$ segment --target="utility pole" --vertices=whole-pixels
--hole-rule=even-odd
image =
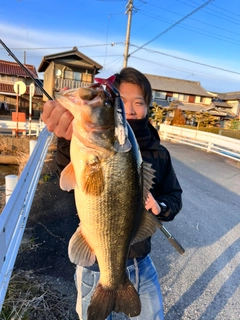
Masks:
[[[127,67],[128,58],[129,54],[129,50],[130,36],[131,23],[132,15],[133,4],[133,0],[129,0],[127,5],[126,6],[127,10],[126,10],[125,14],[128,14],[128,18],[126,34],[125,49],[124,54],[124,58],[123,67]]]

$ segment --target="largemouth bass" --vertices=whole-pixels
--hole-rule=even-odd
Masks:
[[[116,116],[115,108],[120,108],[116,104],[116,91],[112,92],[113,87],[106,82],[106,89],[100,84],[94,84],[86,88],[74,89],[61,92],[56,97],[59,102],[71,112],[74,117],[73,124],[73,132],[70,149],[71,162],[63,171],[60,178],[60,186],[64,191],[74,189],[76,205],[80,221],[79,227],[72,237],[69,243],[69,258],[73,263],[83,266],[90,266],[97,261],[100,269],[100,278],[91,299],[88,309],[88,320],[104,320],[112,311],[122,312],[131,317],[139,315],[141,311],[141,303],[137,292],[127,276],[126,267],[130,244],[144,239],[155,232],[155,224],[151,217],[144,207],[144,201],[151,186],[154,175],[150,166],[143,164],[138,145],[130,126],[126,123],[125,138],[118,141],[128,141],[128,148],[122,152],[116,152]],[[118,104],[122,102],[118,98]]]

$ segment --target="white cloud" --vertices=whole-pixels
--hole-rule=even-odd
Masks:
[[[106,39],[105,35],[101,36],[91,36],[77,32],[66,32],[49,30],[49,32],[43,29],[26,29],[23,25],[22,27],[11,25],[4,23],[0,23],[1,37],[2,41],[10,48],[22,48],[22,50],[13,50],[14,53],[22,62],[23,58],[23,51],[26,50],[27,63],[32,64],[38,69],[43,56],[58,52],[70,50],[74,46],[78,46],[78,50],[105,67],[101,73],[101,75],[106,77],[120,70],[123,63],[123,59],[124,47],[123,43],[117,44],[122,41],[117,38],[108,42],[116,42],[114,46],[104,46]],[[240,67],[235,65],[234,70],[232,61],[220,59],[210,59],[200,56],[196,56],[183,52],[171,50],[154,46],[150,46],[152,51],[140,50],[129,59],[129,64],[145,73],[154,74],[196,81],[200,81],[202,86],[207,90],[224,92],[229,91],[239,91],[240,87],[239,83],[240,75],[225,72],[220,70],[178,59],[168,56],[170,55],[222,68],[240,72]],[[0,49],[0,59],[7,60],[11,60],[4,48]],[[164,55],[152,52],[157,51],[167,53]],[[130,46],[129,53],[133,52],[135,48]],[[29,50],[26,48],[39,48],[35,50]]]

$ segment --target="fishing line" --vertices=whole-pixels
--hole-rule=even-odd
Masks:
[[[0,42],[1,44],[6,50],[9,54],[21,67],[33,81],[34,83],[42,92],[49,100],[52,100],[52,98],[45,90],[42,85],[42,81],[41,83],[40,79],[34,77],[32,73],[23,65],[13,53],[0,38]]]

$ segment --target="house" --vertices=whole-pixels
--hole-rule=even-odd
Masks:
[[[42,60],[38,69],[38,72],[44,72],[44,89],[48,92],[50,96],[54,97],[55,93],[65,87],[74,88],[84,87],[94,82],[94,77],[103,67],[99,64],[78,51],[77,47],[73,47],[73,49],[68,51],[63,52],[44,56]],[[46,102],[47,97],[42,97]]]
[[[219,93],[216,94],[216,96],[213,100],[213,104],[219,109],[227,113],[227,117],[230,119],[235,117],[239,117],[237,118],[240,119],[240,90],[239,92]]]
[[[12,111],[16,111],[16,107],[18,107],[18,111],[25,113],[27,117],[29,113],[29,96],[30,86],[33,82],[29,76],[17,63],[3,60],[0,60],[0,114],[4,114],[11,115]],[[35,88],[34,96],[32,98],[32,116],[38,118],[39,118],[39,114],[42,107],[42,94],[39,88]],[[23,82],[26,86],[26,92],[17,98],[17,94],[14,90],[14,84],[19,81]],[[34,78],[38,78],[38,76],[35,68],[33,65],[25,64],[25,67],[30,71]],[[16,105],[18,101],[18,106]]]
[[[174,103],[174,107],[181,109],[185,113],[191,112],[195,113],[198,112],[207,113],[216,117],[218,117],[219,123],[222,120],[227,120],[227,119],[236,117],[236,113],[234,111],[234,106],[230,104],[225,101],[223,102],[216,99],[216,94],[207,91],[201,86],[200,82],[160,76],[145,74],[151,84],[153,91],[153,102],[155,102],[163,107],[168,108]],[[231,97],[227,93],[223,97]],[[236,96],[231,96],[233,98],[236,98]],[[171,115],[172,117],[172,113],[170,110]]]
[[[209,93],[202,87],[201,88],[200,82],[179,79],[153,75],[145,74],[151,84],[153,92],[153,101],[168,107],[170,103],[177,100],[182,103],[183,110],[191,110],[193,111],[200,110],[211,104],[211,102],[213,95]]]

